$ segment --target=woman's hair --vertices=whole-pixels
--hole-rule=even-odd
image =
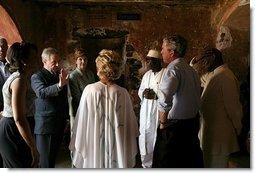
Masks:
[[[168,50],[173,50],[178,56],[179,57],[183,57],[185,55],[187,47],[187,40],[183,37],[179,35],[172,35],[168,36],[165,36],[163,39],[163,41],[167,41],[168,43]]]
[[[87,57],[86,54],[85,50],[83,48],[77,47],[76,49],[75,47],[74,54],[75,59],[76,59],[80,57]]]
[[[13,72],[18,70],[20,71],[24,70],[25,64],[26,66],[25,62],[29,62],[28,61],[32,53],[32,49],[33,50],[36,52],[38,51],[37,46],[33,44],[28,42],[24,42],[20,43],[18,42],[16,42],[12,44],[9,49],[8,49],[6,58],[8,63],[10,64],[10,71]]]
[[[97,73],[98,77],[102,80],[103,78],[104,80],[113,81],[119,79],[121,75],[123,69],[123,65],[124,61],[122,57],[120,57],[118,53],[116,51],[104,49],[101,51],[100,51],[99,55],[96,59]]]
[[[218,49],[214,48],[210,48],[203,50],[200,54],[200,55],[196,57],[193,63],[194,64],[193,66],[196,71],[197,71],[200,76],[208,72],[211,72],[218,67],[224,63],[223,61],[222,54]]]

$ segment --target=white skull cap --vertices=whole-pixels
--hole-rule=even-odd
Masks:
[[[158,58],[158,59],[162,59],[161,55],[160,54],[157,50],[152,49],[150,50],[149,51],[147,55],[147,57]]]

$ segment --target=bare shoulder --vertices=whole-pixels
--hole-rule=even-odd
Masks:
[[[15,79],[14,79],[11,84],[10,86],[11,90],[16,89],[23,90],[26,88],[27,80],[25,78],[21,78],[19,77]]]

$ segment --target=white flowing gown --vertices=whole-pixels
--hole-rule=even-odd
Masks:
[[[93,84],[87,85],[83,92],[77,112],[74,122],[72,132],[73,134],[70,142],[69,149],[74,153],[73,160],[73,165],[77,168],[125,168],[134,167],[137,152],[138,152],[136,139],[139,135],[137,120],[133,108],[130,96],[126,89],[114,84],[110,86],[108,86],[99,81]]]

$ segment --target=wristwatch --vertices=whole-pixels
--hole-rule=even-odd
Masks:
[[[163,122],[163,121],[160,120],[159,123],[163,125],[169,124],[168,123],[168,121],[167,120]]]
[[[58,83],[57,87],[59,91],[62,90],[62,86],[61,88],[59,85]]]

